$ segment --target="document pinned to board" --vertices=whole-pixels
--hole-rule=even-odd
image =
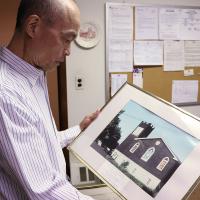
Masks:
[[[181,103],[193,103],[197,102],[198,98],[198,80],[173,80],[172,85],[172,103],[176,104]]]
[[[180,39],[183,40],[200,40],[200,9],[182,9],[181,17],[180,28]]]
[[[163,65],[163,41],[134,41],[134,65],[140,65],[144,66],[153,65]]]
[[[139,68],[134,68],[133,71],[133,84],[141,88],[143,88],[143,69]]]
[[[168,39],[172,40],[176,40],[179,39],[180,35],[179,25],[180,23],[180,19],[181,9],[173,8],[160,8],[159,11],[159,38],[164,40]]]
[[[185,66],[198,67],[200,66],[200,41],[185,41],[184,55],[185,59]]]
[[[165,40],[164,43],[164,71],[183,71],[184,69],[184,41],[179,41]]]
[[[108,42],[108,53],[109,57],[108,60],[109,68],[109,72],[132,72],[133,60],[133,8],[130,6],[119,6],[115,5],[117,6],[110,6],[109,11],[109,15]]]
[[[154,7],[136,6],[135,9],[135,38],[136,40],[153,39],[158,39],[158,8]]]
[[[200,10],[198,9],[172,8],[167,7],[169,8],[160,8],[159,11],[159,39],[164,40],[200,40]]]
[[[113,96],[126,81],[127,83],[127,78],[128,78],[127,74],[111,74],[111,96]]]

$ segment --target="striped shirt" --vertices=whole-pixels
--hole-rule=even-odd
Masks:
[[[0,48],[0,199],[13,200],[39,199],[58,200],[91,200],[92,198],[82,194],[69,183],[66,178],[66,165],[63,153],[62,148],[70,143],[80,131],[79,125],[65,131],[59,132],[57,131],[50,107],[46,81],[44,72],[34,67],[23,60],[4,47]]]

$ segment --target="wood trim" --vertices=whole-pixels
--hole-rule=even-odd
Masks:
[[[60,130],[60,126],[59,111],[59,105],[58,88],[58,81],[57,68],[54,70],[50,71],[46,74],[47,80],[48,91],[49,95],[49,99],[51,108],[56,125],[57,129]]]
[[[64,130],[68,128],[68,120],[67,111],[68,113],[67,104],[67,89],[66,69],[66,62],[64,62],[58,67],[58,71],[57,75],[58,77],[58,90],[59,108],[59,112],[60,126],[60,130]]]
[[[67,86],[66,69],[66,62],[63,62],[58,68],[57,74],[58,84],[58,90],[59,108],[59,116],[60,126],[60,130],[64,130],[68,128],[68,117],[67,100]],[[70,177],[70,167],[69,152],[67,148],[64,148],[63,151],[65,157],[66,163],[66,172]]]

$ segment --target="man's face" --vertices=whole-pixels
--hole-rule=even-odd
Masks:
[[[34,54],[33,63],[37,68],[41,68],[42,70],[47,71],[52,69],[59,65],[62,62],[64,62],[65,56],[69,56],[70,54],[70,47],[71,43],[75,38],[77,35],[80,25],[79,18],[79,14],[78,16],[69,21],[67,17],[61,21],[61,20],[57,22],[51,27],[50,27],[41,21],[41,24],[39,29],[39,33],[33,42],[34,50],[35,50]]]

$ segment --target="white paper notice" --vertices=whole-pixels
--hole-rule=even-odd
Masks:
[[[200,65],[200,41],[185,41],[185,49],[184,47],[185,55],[185,66],[199,67]]]
[[[127,5],[121,6],[123,5],[119,6],[110,6],[109,10],[108,33],[108,56],[109,72],[132,72],[133,64],[133,7]]]
[[[194,69],[184,69],[184,76],[193,76],[194,74]]]
[[[197,102],[198,94],[198,80],[173,80],[172,85],[172,103],[188,103]]]
[[[133,68],[133,84],[141,88],[143,88],[143,70],[139,68],[135,68],[134,70]]]
[[[183,40],[200,40],[200,9],[182,9],[181,19],[180,30],[180,39]]]
[[[164,71],[180,71],[184,70],[184,41],[175,41],[167,40],[165,41],[164,42]]]
[[[135,38],[136,40],[151,39],[158,39],[158,8],[152,7],[135,7]]]
[[[171,8],[160,8],[159,11],[159,38],[163,40],[169,39],[171,40],[175,40],[179,39],[180,31],[180,21],[181,9]]]
[[[134,41],[134,65],[163,65],[163,41]]]
[[[119,89],[127,80],[127,74],[111,74],[111,96],[113,96]]]

